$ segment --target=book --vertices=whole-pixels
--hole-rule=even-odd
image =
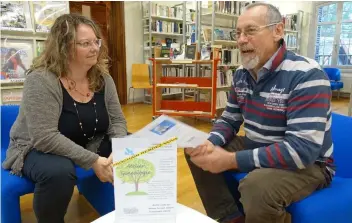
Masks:
[[[33,42],[30,40],[8,39],[1,39],[1,80],[5,80],[18,79],[25,78],[25,73],[27,69],[29,69],[33,59]]]
[[[165,58],[170,58],[170,48],[165,46],[162,46],[161,49],[160,57]]]
[[[33,31],[33,27],[32,27],[30,10],[28,1],[2,1],[0,2],[1,10],[0,8],[1,18],[1,30],[27,31]]]
[[[202,46],[201,53],[201,60],[210,60],[211,58],[211,46],[210,44],[206,44]]]
[[[190,59],[195,60],[196,58],[196,45],[186,45],[185,57],[186,59]]]

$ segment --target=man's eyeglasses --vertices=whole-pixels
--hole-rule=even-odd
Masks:
[[[76,43],[76,44],[81,46],[83,48],[89,48],[93,47],[93,44],[96,44],[94,45],[100,48],[102,43],[102,39],[98,39],[96,40],[90,41],[86,40],[81,42]]]
[[[253,26],[247,27],[242,31],[238,30],[237,29],[235,35],[237,40],[238,39],[239,39],[242,33],[243,33],[245,37],[251,37],[255,35],[263,29],[267,27],[268,27],[279,24],[279,22],[277,23],[272,23],[267,25],[261,26]]]

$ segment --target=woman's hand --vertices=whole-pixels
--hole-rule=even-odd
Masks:
[[[113,183],[113,176],[112,163],[110,157],[108,159],[104,157],[99,157],[95,162],[92,167],[95,173],[101,182],[108,182]]]

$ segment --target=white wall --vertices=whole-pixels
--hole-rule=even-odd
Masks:
[[[133,63],[143,63],[143,51],[142,44],[143,40],[142,17],[141,7],[139,1],[125,1],[124,5],[125,15],[125,32],[126,54],[126,65],[127,85],[127,89],[131,88],[132,66]],[[143,101],[144,94],[143,90],[139,89],[135,91],[134,95],[135,97],[135,101]],[[132,102],[132,94],[133,90],[131,90],[131,95],[129,95],[128,102]]]

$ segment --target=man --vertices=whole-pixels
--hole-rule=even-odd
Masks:
[[[248,6],[242,15],[238,19],[236,31],[237,40],[242,59],[242,64],[234,75],[234,81],[226,108],[221,117],[216,121],[208,139],[204,144],[194,149],[188,148],[184,151],[199,193],[208,215],[220,222],[275,223],[290,222],[290,217],[284,209],[291,204],[308,196],[317,189],[326,187],[330,183],[333,172],[331,155],[333,150],[330,128],[331,120],[330,98],[331,98],[330,82],[320,67],[315,61],[286,50],[285,44],[282,38],[284,34],[284,28],[281,15],[277,8],[269,4],[263,3],[255,3]],[[241,196],[240,201],[236,200],[231,194],[221,173],[228,170],[232,170],[249,173],[239,184],[238,190]],[[245,137],[236,136],[243,122]],[[243,207],[244,213],[240,212],[237,205],[239,201]]]

